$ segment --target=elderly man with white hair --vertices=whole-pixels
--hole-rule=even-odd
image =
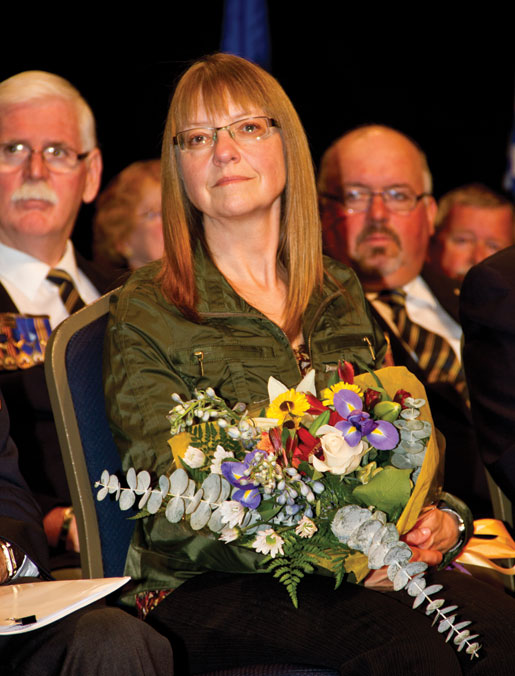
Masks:
[[[76,531],[68,490],[43,373],[43,351],[48,332],[74,311],[94,300],[108,288],[109,280],[75,251],[70,238],[82,202],[91,202],[96,196],[101,181],[102,161],[96,138],[94,117],[90,108],[75,87],[59,76],[41,71],[27,71],[13,76],[0,83],[0,344],[0,383],[12,416],[12,435],[19,447],[21,470],[43,509],[45,530],[50,544],[55,550],[78,550]],[[38,337],[30,342],[30,333]]]

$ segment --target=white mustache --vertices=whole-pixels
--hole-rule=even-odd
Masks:
[[[54,205],[58,203],[58,197],[54,189],[49,186],[44,182],[31,183],[25,182],[20,187],[15,190],[11,197],[11,201],[15,202],[27,200],[39,200],[47,202]]]

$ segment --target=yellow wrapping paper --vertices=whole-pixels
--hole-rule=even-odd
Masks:
[[[423,506],[437,501],[442,489],[443,475],[444,443],[438,443],[434,425],[425,390],[421,382],[403,366],[383,368],[375,372],[387,393],[392,399],[399,389],[407,390],[415,399],[423,399],[427,402],[420,410],[419,420],[427,421],[431,423],[433,430],[427,447],[423,465],[414,490],[397,523],[397,528],[401,534],[408,532],[415,524]],[[368,387],[377,388],[377,384],[372,375],[367,373],[355,377],[355,383],[363,389]]]

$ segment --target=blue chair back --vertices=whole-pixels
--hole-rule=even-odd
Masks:
[[[116,502],[108,497],[100,502],[96,500],[94,485],[105,468],[111,473],[121,472],[121,462],[110,431],[106,415],[102,379],[102,356],[110,293],[71,316],[54,331],[47,346],[45,358],[45,371],[64,462],[78,524],[83,577],[110,577],[123,575],[126,556],[134,527],[126,512],[121,512]]]

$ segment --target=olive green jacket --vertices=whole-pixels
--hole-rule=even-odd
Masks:
[[[189,400],[194,389],[211,387],[228,402],[254,403],[267,400],[267,381],[271,375],[292,388],[302,379],[296,359],[287,337],[279,327],[240,298],[201,249],[196,255],[195,268],[199,297],[198,309],[202,323],[192,323],[165,299],[155,279],[159,264],[151,264],[135,272],[120,291],[111,297],[111,314],[106,337],[104,360],[104,377],[107,411],[114,437],[122,456],[124,468],[146,469],[157,475],[171,472],[172,458],[167,441],[171,434],[166,416],[173,404],[171,396],[175,391]],[[303,336],[317,374],[317,391],[324,385],[340,359],[354,362],[358,359],[372,368],[379,367],[386,349],[383,334],[372,319],[361,287],[353,271],[330,259],[325,259],[324,289],[313,294],[302,320]],[[217,541],[211,532],[193,533],[186,523],[171,524],[161,515],[137,521],[125,571],[139,583],[137,590],[173,588],[192,575],[209,570],[244,572],[256,569],[261,556],[252,551]]]

